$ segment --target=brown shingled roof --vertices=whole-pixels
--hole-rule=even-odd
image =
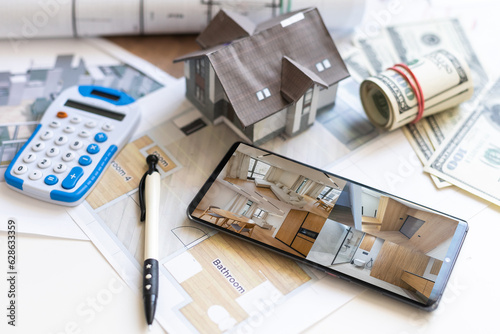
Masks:
[[[245,128],[285,108],[301,97],[297,94],[312,82],[324,85],[330,86],[349,76],[348,72],[316,8],[309,8],[272,19],[259,25],[253,35],[239,39],[227,45],[223,45],[181,57],[174,61],[179,61],[206,55],[213,67],[237,116]],[[270,96],[260,101],[255,93],[269,88]],[[323,62],[326,58],[331,66],[320,72],[316,67],[317,63]],[[288,58],[286,67],[290,65],[287,73],[282,72],[284,56]],[[282,80],[292,80],[301,80],[293,84]],[[286,88],[284,94],[286,98],[282,95],[282,88]],[[212,27],[212,31],[220,30]],[[226,15],[233,18],[235,15]]]
[[[317,75],[313,72],[302,66],[288,57],[284,55],[282,62],[281,89],[281,93],[285,100],[291,103],[295,102],[302,97],[311,86],[315,83],[327,89],[328,85]]]
[[[221,10],[210,22],[197,38],[196,41],[202,48],[209,48],[221,44],[228,43],[237,39],[250,36],[254,32],[256,25],[246,17],[233,12]]]

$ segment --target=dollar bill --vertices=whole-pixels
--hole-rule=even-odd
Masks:
[[[415,119],[421,105],[417,93],[421,91],[425,99],[425,107],[423,111],[423,117],[428,116],[450,108],[470,99],[474,92],[472,78],[467,62],[456,54],[446,50],[438,50],[410,62],[403,70],[389,69],[366,79],[360,85],[360,95],[364,109],[369,119],[376,125],[385,129],[393,130],[411,122]],[[414,91],[406,80],[414,81],[415,86],[421,87],[420,91]],[[418,83],[414,77],[418,78]]]
[[[488,83],[488,77],[478,58],[459,21],[455,19],[446,19],[435,21],[419,22],[403,25],[391,26],[381,30],[377,37],[368,39],[360,38],[355,38],[354,44],[362,50],[367,61],[368,71],[373,75],[381,72],[398,62],[406,62],[432,51],[442,48],[454,50],[464,57],[470,68],[474,86],[474,93],[471,100],[462,104],[459,109],[452,109],[421,120],[424,126],[422,135],[426,134],[435,149],[445,140],[448,133],[452,132],[457,123],[468,117],[477,104],[481,95]],[[422,156],[427,153],[420,151],[421,147],[412,136],[407,136],[411,146],[415,149],[418,156]]]
[[[346,65],[352,78],[358,83],[362,81],[371,75],[369,71],[367,62],[365,57],[362,52],[358,49],[351,49],[346,55],[342,55],[344,62]]]
[[[500,80],[498,80],[487,93],[478,108],[470,114],[442,144],[430,159],[424,168],[424,170],[482,198],[500,206]]]
[[[409,124],[403,127],[403,132],[413,149],[417,155],[423,166],[427,163],[433,154],[434,153],[434,149],[428,137],[423,128],[423,122],[419,122],[415,124]],[[431,178],[437,188],[442,188],[447,187],[452,185],[450,183],[431,174]]]
[[[477,102],[477,98],[485,88],[488,82],[488,76],[481,64],[469,40],[460,23],[457,19],[446,19],[441,20],[422,22],[392,26],[383,29],[379,35],[375,38],[365,39],[359,38],[354,41],[363,51],[369,62],[371,68],[375,73],[379,73],[398,62],[402,62],[407,63],[424,55],[440,49],[443,49],[455,52],[463,57],[469,66],[471,70],[473,78],[475,92],[469,104],[473,107]]]
[[[470,115],[473,109],[461,105],[456,107],[455,107],[437,114],[432,115],[423,119],[420,123],[421,123],[434,149],[437,149],[450,133],[452,133],[456,126],[462,122],[464,118]]]

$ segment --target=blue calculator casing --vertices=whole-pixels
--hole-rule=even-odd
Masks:
[[[5,180],[10,188],[41,200],[67,206],[74,206],[80,204],[94,187],[113,158],[129,140],[140,122],[140,112],[137,102],[125,93],[114,89],[96,86],[74,86],[63,91],[48,108],[32,135],[12,160],[5,173]]]

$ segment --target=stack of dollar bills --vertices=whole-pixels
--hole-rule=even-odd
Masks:
[[[440,49],[450,50],[461,55],[469,65],[474,85],[474,93],[471,99],[459,106],[425,118],[415,124],[406,125],[403,129],[406,137],[422,163],[424,171],[429,173],[437,188],[455,185],[500,206],[500,80],[490,81],[459,21],[455,19],[438,20],[386,27],[375,36],[357,36],[354,41],[355,47],[343,57],[352,75],[358,82],[369,76],[378,74],[397,63],[408,63],[417,58]]]

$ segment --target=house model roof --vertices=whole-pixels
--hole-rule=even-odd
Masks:
[[[248,18],[222,9],[198,37],[197,41],[204,50],[196,51],[176,59],[175,62],[204,57],[208,58],[237,116],[245,128],[279,111],[296,102],[314,83],[324,87],[328,87],[349,76],[347,69],[338,52],[316,8],[309,8],[276,17],[257,25],[253,24]]]

